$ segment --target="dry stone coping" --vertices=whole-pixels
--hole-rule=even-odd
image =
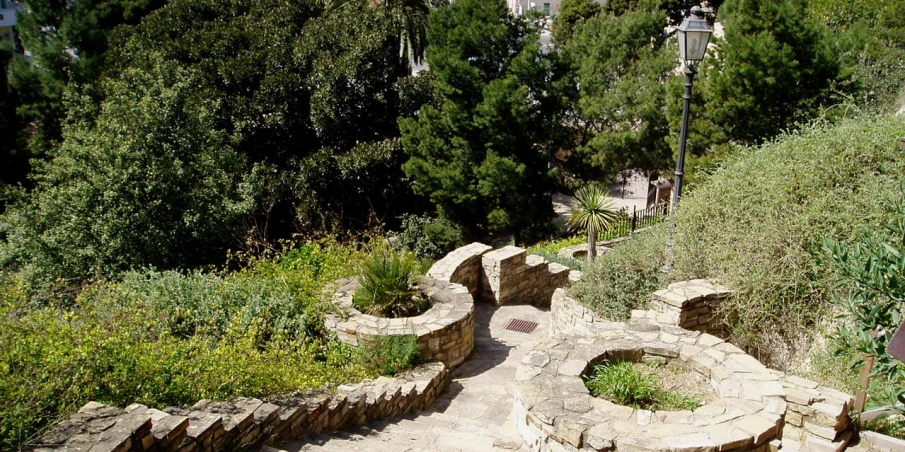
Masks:
[[[467,265],[471,260],[479,257],[491,250],[491,246],[477,242],[459,248],[451,252],[438,261],[434,263],[427,273],[428,276],[438,280],[450,281],[453,276],[462,265]]]
[[[613,323],[610,328],[599,328],[599,337],[589,338],[566,337],[546,340],[526,355],[518,369],[516,398],[517,426],[524,439],[536,451],[580,450],[585,451],[628,450],[669,451],[700,451],[757,450],[778,437],[786,407],[782,373],[769,369],[737,347],[714,336],[661,324],[644,318],[628,323]],[[591,396],[581,378],[605,359],[638,361],[644,359],[657,359],[698,372],[707,377],[719,396],[716,400],[693,411],[648,411],[617,405]]]
[[[683,308],[686,304],[690,304],[705,299],[724,297],[731,294],[731,290],[715,283],[709,280],[701,279],[685,281],[670,284],[664,289],[654,292],[653,299],[655,303],[658,301],[677,308]]]
[[[175,451],[184,452],[240,450],[265,442],[271,444],[299,438],[308,433],[325,433],[339,429],[348,424],[395,416],[429,407],[450,382],[449,369],[442,363],[434,362],[416,367],[393,378],[383,377],[350,385],[342,385],[331,391],[320,391],[310,394],[279,398],[267,401],[248,398],[237,398],[227,402],[202,400],[190,407],[170,407],[160,411],[137,403],[121,409],[90,401],[69,418],[52,426],[31,449],[44,452],[75,451],[116,452]]]
[[[339,340],[354,346],[360,346],[364,342],[376,340],[383,336],[415,334],[422,345],[422,355],[426,358],[434,358],[453,367],[463,362],[473,349],[474,319],[474,300],[466,287],[461,285],[424,276],[416,288],[431,300],[433,306],[422,314],[417,316],[401,318],[383,318],[363,313],[354,307],[353,298],[360,285],[356,279],[339,279],[335,284],[336,290],[333,295],[333,303],[342,311],[338,314],[326,314],[325,325],[328,330],[335,332]]]

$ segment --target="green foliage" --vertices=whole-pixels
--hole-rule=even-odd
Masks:
[[[632,309],[645,309],[653,292],[662,288],[664,283],[664,276],[660,269],[663,264],[667,231],[666,225],[659,225],[635,236],[629,240],[622,242],[610,252],[593,262],[584,265],[582,278],[570,288],[569,293],[594,310],[613,320],[627,320]]]
[[[317,388],[327,383],[352,382],[376,374],[357,360],[348,346],[324,336],[317,315],[322,309],[319,297],[326,282],[351,274],[363,255],[352,246],[322,246],[314,243],[289,249],[284,255],[251,261],[245,270],[221,276],[201,273],[129,273],[121,283],[99,283],[84,289],[69,308],[40,307],[29,302],[27,285],[7,273],[0,280],[0,390],[0,448],[14,451],[45,425],[66,416],[90,400],[122,407],[135,402],[157,407],[191,404],[202,398],[225,399],[235,396],[263,397]],[[407,362],[394,357],[397,368]]]
[[[674,50],[665,48],[662,34],[666,18],[664,12],[647,2],[618,15],[608,10],[586,20],[574,33],[562,50],[563,55],[573,71],[574,84],[578,85],[576,113],[584,130],[577,130],[579,137],[575,154],[570,159],[570,166],[588,167],[604,176],[612,176],[626,168],[664,169],[670,165],[671,153],[667,140],[669,129],[664,109],[666,96],[666,85],[662,82],[669,77],[675,66]],[[581,167],[578,172],[590,171]]]
[[[355,352],[355,359],[364,367],[380,375],[393,376],[418,364],[421,360],[421,348],[416,335],[410,334],[406,335],[398,335],[380,336],[376,342],[366,344]]]
[[[352,1],[327,11],[321,2],[177,0],[145,18],[140,25],[117,30],[110,60],[117,63],[111,73],[135,67],[147,70],[159,59],[199,72],[195,96],[217,101],[216,125],[231,134],[231,147],[256,165],[250,169],[256,184],[264,189],[253,223],[263,238],[283,238],[300,229],[304,231],[364,226],[394,212],[398,196],[410,193],[400,168],[402,153],[396,117],[409,113],[421,95],[401,101],[398,81],[410,74],[407,60],[399,58],[398,23],[387,8],[370,8],[365,1]]]
[[[427,52],[428,63],[436,78],[435,89],[442,102],[439,108],[427,105],[420,110],[417,117],[400,119],[403,146],[409,158],[402,168],[414,182],[414,192],[429,197],[444,217],[468,229],[472,234],[490,231],[511,231],[519,244],[524,230],[533,225],[549,222],[553,215],[549,195],[554,187],[549,167],[560,122],[556,113],[559,101],[549,82],[549,61],[540,54],[536,36],[525,21],[510,14],[502,1],[464,0],[438,10],[431,15],[428,37],[431,44]]]
[[[29,50],[30,56],[18,55],[10,66],[10,80],[18,95],[19,112],[23,124],[35,123],[32,152],[39,157],[62,138],[62,127],[67,111],[64,101],[64,92],[68,83],[90,83],[104,72],[110,34],[116,26],[139,23],[144,16],[166,4],[166,0],[82,0],[75,2],[64,2],[53,0],[33,0],[17,12],[17,31],[23,47]]]
[[[601,9],[600,3],[594,1],[584,0],[565,0],[560,4],[559,14],[555,17],[552,28],[553,40],[558,45],[565,45],[571,37],[575,29],[578,25],[600,13]]]
[[[878,227],[891,221],[893,215],[883,207],[888,201],[902,196],[898,188],[905,172],[905,160],[895,140],[905,125],[903,118],[868,115],[841,121],[838,125],[815,124],[763,146],[745,149],[729,157],[723,166],[684,198],[679,212],[673,280],[710,277],[735,290],[735,296],[721,304],[721,316],[732,328],[734,343],[746,346],[764,360],[777,359],[772,365],[787,366],[788,356],[798,352],[779,345],[791,346],[811,330],[812,323],[825,314],[832,285],[830,268],[814,265],[813,254],[819,249],[822,238],[844,241],[855,239],[862,227]],[[646,239],[643,234],[632,240]]]
[[[837,287],[841,287],[844,291],[834,293],[833,300],[841,308],[843,321],[834,335],[838,348],[838,355],[871,355],[875,357],[872,372],[871,402],[875,405],[894,406],[905,398],[905,371],[898,360],[886,352],[890,339],[901,323],[903,306],[905,299],[905,223],[905,202],[899,199],[891,213],[894,221],[886,226],[886,231],[870,233],[852,246],[827,239],[823,244],[823,252],[839,276]],[[866,363],[860,359],[852,367],[861,368]]]
[[[706,104],[706,114],[727,139],[749,143],[759,143],[818,114],[821,107],[829,103],[829,88],[839,74],[839,63],[834,54],[826,27],[807,18],[806,0],[727,0],[720,10],[720,19],[725,29],[725,40],[717,41],[713,57],[707,59],[706,77],[700,85]]]
[[[0,253],[0,265],[23,270],[31,282],[47,287],[60,277],[70,282],[145,266],[165,268],[203,264],[222,259],[223,253],[243,227],[243,221],[254,209],[255,188],[244,183],[241,176],[246,164],[244,157],[229,149],[230,136],[216,127],[215,112],[219,104],[193,96],[199,75],[164,62],[148,71],[129,70],[120,78],[106,83],[108,99],[99,106],[96,119],[91,121],[93,102],[84,96],[71,99],[72,109],[63,144],[53,152],[53,160],[36,166],[36,188],[27,201],[13,207],[3,218],[13,226]]]
[[[416,283],[418,263],[413,254],[407,253],[398,253],[386,250],[377,250],[362,264],[358,280],[361,286],[355,293],[353,301],[356,308],[364,313],[384,317],[405,317],[419,314],[430,306],[430,302],[418,293],[414,285]]]
[[[655,411],[664,410],[694,410],[700,406],[700,402],[697,398],[667,391],[660,388],[660,382],[658,376],[652,372],[641,369],[632,362],[624,361],[614,363],[605,360],[602,364],[595,366],[592,374],[586,378],[585,384],[594,396],[604,398],[617,404]]]
[[[809,0],[807,11],[810,18],[826,24],[835,31],[843,31],[860,22],[870,27],[876,26],[878,18],[884,9],[896,1],[884,0]]]
[[[872,21],[859,22],[840,34],[840,46],[846,55],[855,55],[857,58],[847,58],[843,61],[849,64],[855,86],[854,98],[858,105],[881,112],[893,112],[902,107],[905,98],[905,25],[900,19],[905,12],[905,0],[891,0],[875,6],[882,6],[876,13],[876,20]]]
[[[401,231],[397,236],[399,245],[403,250],[413,252],[417,257],[435,260],[439,259],[454,249],[464,244],[461,231],[457,226],[444,219],[435,219],[426,215],[422,216],[407,214],[401,217]]]
[[[572,230],[586,230],[588,234],[588,260],[593,261],[596,256],[596,242],[598,233],[609,230],[612,223],[619,218],[618,214],[609,198],[609,191],[597,185],[588,185],[577,190],[575,194],[575,206],[571,214],[567,219],[567,223]]]

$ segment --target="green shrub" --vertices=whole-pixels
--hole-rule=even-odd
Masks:
[[[618,404],[655,411],[662,410],[693,410],[701,406],[698,398],[664,390],[660,386],[660,378],[652,372],[642,369],[634,363],[626,361],[615,363],[606,361],[602,364],[595,366],[592,374],[586,378],[585,384],[594,396],[604,398]]]
[[[355,307],[361,311],[368,314],[385,317],[404,317],[418,314],[424,310],[430,302],[420,295],[414,285],[417,276],[416,271],[418,263],[411,253],[399,253],[383,250],[378,250],[362,265],[358,280],[361,286],[356,292],[353,299]]]
[[[122,407],[137,402],[160,408],[172,405],[191,404],[202,398],[225,399],[235,396],[260,397],[320,387],[327,383],[353,382],[377,374],[354,359],[350,347],[324,335],[319,315],[323,309],[320,297],[325,284],[352,273],[365,254],[352,245],[311,244],[287,248],[285,254],[247,261],[245,270],[226,274],[160,272],[126,273],[120,282],[99,283],[83,288],[71,305],[59,304],[55,307],[30,301],[28,286],[14,275],[0,273],[0,450],[15,450],[47,424],[66,416],[90,400]]]
[[[578,259],[559,256],[558,252],[565,247],[587,243],[586,236],[579,235],[563,239],[543,241],[535,244],[528,248],[528,253],[538,255],[545,258],[547,261],[558,263],[574,270],[582,270],[583,261]]]
[[[899,186],[905,175],[905,156],[898,148],[897,139],[905,128],[905,117],[864,116],[844,120],[837,124],[814,124],[762,146],[744,149],[729,157],[717,171],[684,198],[679,212],[673,280],[710,277],[735,290],[735,296],[720,305],[720,315],[731,327],[733,341],[772,365],[785,368],[797,352],[795,344],[808,346],[800,337],[813,331],[812,325],[826,314],[833,278],[833,268],[813,264],[823,237],[850,242],[865,228],[876,229],[889,222],[894,215],[883,207],[891,200],[901,197]]]
[[[664,263],[665,240],[667,233],[667,225],[663,224],[654,227],[620,244],[611,251],[593,262],[585,263],[581,280],[571,286],[569,293],[594,310],[613,320],[623,320],[628,318],[632,309],[645,309],[653,292],[662,288],[664,277],[660,269]]]
[[[412,252],[420,258],[439,259],[452,250],[464,244],[464,240],[461,229],[446,219],[435,219],[426,215],[420,216],[406,214],[401,217],[402,223],[402,230],[397,236],[399,245],[403,250]]]
[[[380,336],[376,342],[366,344],[355,352],[356,359],[362,366],[380,375],[393,376],[412,367],[420,362],[421,348],[417,338],[414,334],[403,335]]]
[[[833,294],[833,302],[838,305],[846,321],[840,323],[833,337],[837,346],[837,354],[841,356],[875,356],[873,367],[869,402],[876,406],[894,407],[905,400],[905,370],[900,361],[886,352],[892,336],[901,323],[905,298],[905,202],[900,199],[892,210],[895,220],[882,231],[872,231],[853,245],[827,240],[823,246],[824,255],[839,275],[838,285],[844,290]],[[852,367],[859,369],[865,365],[864,360],[859,360]],[[824,259],[819,259],[820,264],[826,263]]]

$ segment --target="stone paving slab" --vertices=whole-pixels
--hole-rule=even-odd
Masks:
[[[496,307],[483,303],[476,303],[475,345],[473,355],[453,372],[453,381],[449,388],[435,403],[431,409],[417,414],[346,430],[329,435],[316,435],[281,445],[278,450],[290,452],[316,451],[321,452],[419,452],[481,452],[528,451],[515,431],[512,411],[517,367],[533,345],[547,339],[549,332],[549,314],[547,310],[528,305],[512,304]],[[539,326],[530,334],[504,330],[503,325],[512,318],[537,322]],[[266,452],[277,452],[271,448]]]

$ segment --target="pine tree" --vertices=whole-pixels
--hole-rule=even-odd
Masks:
[[[462,0],[432,14],[429,27],[427,61],[436,78],[436,91],[441,100],[441,107],[423,106],[417,117],[400,120],[404,148],[409,157],[403,168],[414,183],[414,190],[432,201],[444,217],[463,226],[473,233],[496,231],[513,233],[517,242],[523,239],[527,230],[548,223],[553,214],[550,197],[554,184],[548,166],[551,160],[558,124],[559,99],[549,81],[550,64],[539,52],[537,36],[522,19],[510,15],[502,1]]]
[[[718,42],[714,58],[708,60],[711,65],[701,91],[707,103],[707,115],[731,140],[749,143],[757,143],[769,138],[800,121],[813,117],[825,102],[832,83],[839,73],[839,66],[832,53],[825,27],[807,18],[807,0],[729,0],[722,7],[719,18],[725,27],[725,40]]]

